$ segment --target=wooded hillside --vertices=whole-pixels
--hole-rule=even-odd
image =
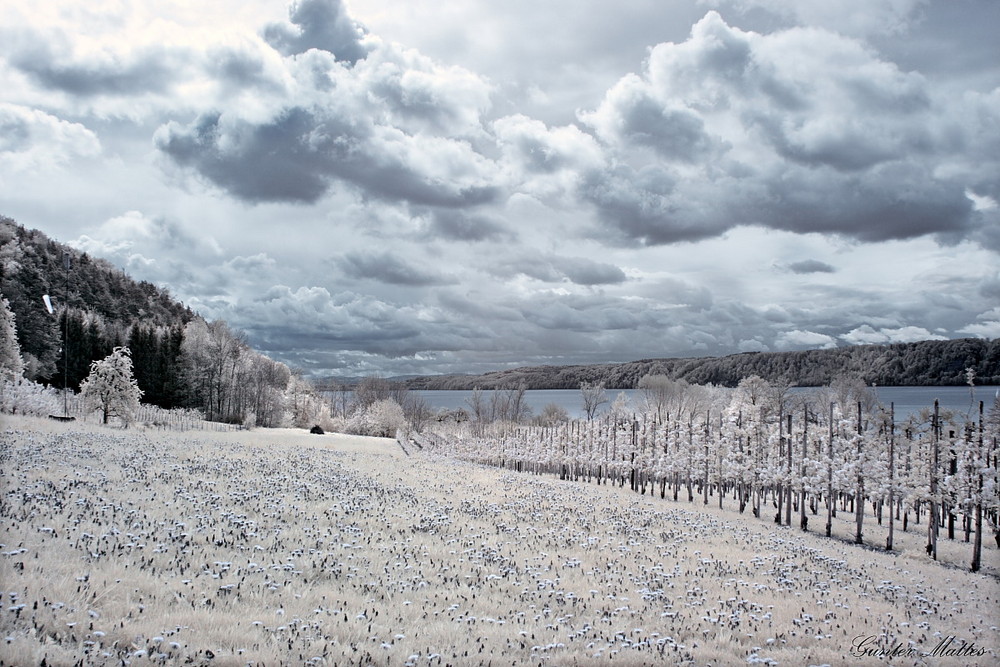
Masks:
[[[583,383],[603,383],[607,389],[634,389],[642,376],[659,374],[693,383],[734,387],[745,377],[757,375],[771,382],[786,380],[797,386],[821,386],[829,384],[838,374],[861,377],[867,385],[902,386],[961,385],[965,383],[965,368],[975,368],[977,384],[1000,384],[1000,339],[991,340],[968,338],[942,341],[935,340],[882,346],[870,345],[821,350],[737,354],[723,357],[650,359],[615,364],[523,367],[475,376],[456,375],[413,378],[406,381],[410,389],[493,389],[523,385],[529,389],[577,389]]]
[[[231,330],[224,321],[206,322],[162,289],[143,281],[137,282],[105,260],[88,256],[35,230],[30,230],[0,215],[0,294],[7,300],[14,316],[25,378],[36,383],[77,391],[91,369],[91,363],[105,358],[118,346],[128,347],[143,402],[165,408],[196,408],[209,420],[273,426],[289,420],[308,421],[317,408],[311,397],[311,388],[283,364],[250,349],[242,333]],[[54,311],[50,314],[42,297],[48,295]]]
[[[0,290],[16,317],[17,336],[28,379],[62,386],[64,379],[70,388],[76,389],[89,371],[91,361],[105,357],[117,346],[126,345],[132,349],[136,372],[148,402],[171,408],[180,403],[176,364],[183,327],[196,316],[192,311],[172,298],[169,293],[148,282],[135,280],[103,259],[91,257],[50,238],[40,231],[27,229],[9,218],[0,216]],[[56,312],[50,315],[43,301],[43,295],[48,295]],[[65,346],[69,364],[63,364],[64,337],[70,342]]]

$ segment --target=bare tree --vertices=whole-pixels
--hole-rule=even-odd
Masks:
[[[637,386],[643,397],[647,411],[655,414],[658,422],[662,422],[667,403],[674,387],[674,383],[668,376],[661,374],[647,374],[640,379]]]
[[[466,402],[469,406],[472,418],[478,425],[485,421],[486,406],[482,388],[476,386],[472,391]]]
[[[377,375],[364,377],[354,388],[354,409],[366,409],[377,401],[393,398],[392,383],[388,380]]]
[[[588,420],[592,420],[602,405],[608,402],[608,400],[603,383],[593,383],[583,382],[580,388],[582,396],[584,411]]]

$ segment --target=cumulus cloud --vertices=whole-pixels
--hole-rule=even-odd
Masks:
[[[795,329],[797,330],[782,332],[776,337],[776,346],[780,349],[786,350],[791,349],[814,348],[829,349],[837,346],[836,339],[828,335],[811,331]]]
[[[435,207],[475,206],[495,199],[499,188],[493,162],[477,151],[466,137],[480,132],[479,115],[489,104],[489,85],[457,67],[442,67],[416,54],[384,45],[351,68],[346,68],[330,54],[316,51],[283,60],[284,73],[296,99],[293,103],[283,89],[274,93],[270,104],[236,105],[204,112],[190,123],[171,121],[158,128],[153,141],[163,155],[239,199],[250,202],[283,202],[315,203],[338,183],[354,188],[362,196]]]
[[[301,54],[311,49],[318,49],[330,52],[338,59],[352,64],[366,56],[368,49],[363,42],[365,30],[348,16],[340,0],[299,0],[289,8],[289,20],[291,25],[279,23],[270,24],[264,30],[264,38],[278,50],[287,55]]]
[[[922,327],[910,326],[891,328],[881,328],[877,330],[866,323],[839,337],[844,341],[853,344],[872,344],[905,343],[923,340],[946,340],[945,336],[934,334]]]
[[[992,42],[956,48],[988,32],[957,11],[914,0],[849,0],[850,11],[816,0],[690,0],[568,12],[557,1],[524,21],[523,3],[443,2],[427,17],[414,4],[386,18],[376,3],[300,0],[287,12],[269,2],[137,3],[97,9],[81,0],[45,4],[14,0],[0,9],[0,197],[8,214],[120,265],[139,278],[163,284],[207,317],[225,318],[264,350],[321,373],[468,371],[521,363],[551,363],[895,342],[955,335],[996,335],[997,312],[981,310],[998,299],[995,256],[1000,247],[1000,92]],[[398,32],[380,35],[354,19],[361,15],[395,24]],[[582,36],[601,36],[603,54]],[[60,198],[51,197],[53,174],[58,174]]]
[[[984,321],[970,324],[957,330],[957,333],[966,334],[979,338],[992,339],[1000,338],[1000,320],[986,320]]]
[[[601,165],[605,159],[601,148],[590,136],[574,126],[547,127],[543,122],[518,114],[499,119],[492,125],[498,143],[510,159],[511,165],[531,174],[550,174],[564,170],[577,171]]]
[[[132,210],[104,221],[69,243],[75,248],[96,257],[101,257],[127,268],[135,277],[163,285],[173,286],[175,290],[194,295],[219,292],[221,285],[228,281],[222,278],[230,272],[224,269],[210,280],[204,272],[220,261],[235,269],[246,260],[238,257],[223,261],[223,250],[211,235],[192,233],[176,222],[162,217],[151,217],[140,211]]]
[[[70,122],[36,109],[0,102],[0,155],[7,169],[14,171],[34,171],[64,164],[74,157],[89,157],[101,153],[101,144],[95,133],[79,123]]]
[[[543,122],[518,114],[497,119],[492,125],[495,140],[501,151],[503,169],[510,181],[510,188],[518,193],[533,197],[556,206],[577,206],[577,193],[581,183],[590,173],[599,173],[606,168],[607,155],[594,137],[575,126],[548,127]]]
[[[630,74],[617,83],[607,94],[601,107],[595,112],[581,114],[581,119],[593,128],[603,140],[632,148],[649,148],[664,160],[685,163],[692,163],[708,157],[716,148],[724,150],[725,146],[717,146],[719,140],[707,134],[704,121],[698,113],[674,102],[667,94],[662,94],[638,76]]]
[[[975,223],[966,190],[968,177],[942,173],[939,162],[954,160],[963,148],[963,132],[950,117],[947,100],[935,100],[922,76],[902,71],[853,39],[815,28],[794,28],[766,35],[734,28],[712,11],[693,27],[689,39],[681,43],[661,43],[652,49],[643,75],[628,75],[609,90],[598,109],[579,116],[614,153],[629,154],[629,165],[588,174],[581,195],[594,203],[611,230],[639,243],[656,244],[709,237],[741,224],[808,232],[834,233],[869,241],[937,234],[968,233]],[[643,160],[637,148],[650,149]]]
[[[229,115],[207,114],[188,126],[172,122],[156,131],[155,146],[179,165],[189,167],[209,181],[241,199],[251,202],[275,201],[316,203],[337,180],[358,187],[363,195],[430,206],[455,207],[487,203],[496,197],[496,186],[490,183],[487,161],[464,144],[441,138],[407,135],[393,128],[357,125],[325,108],[289,107],[264,124],[254,124]]]

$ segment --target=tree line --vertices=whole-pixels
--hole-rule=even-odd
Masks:
[[[892,386],[959,386],[964,384],[965,368],[973,368],[981,384],[1000,384],[1000,339],[965,338],[950,340],[933,340],[885,345],[859,345],[832,349],[779,352],[751,352],[718,357],[651,359],[612,364],[522,367],[473,376],[465,375],[434,376],[406,379],[411,389],[443,390],[500,389],[522,385],[529,389],[576,389],[584,383],[604,385],[607,389],[631,389],[646,375],[662,375],[690,383],[734,387],[744,378],[755,375],[771,382],[792,382],[799,386],[826,386],[843,374],[853,375],[869,385]]]

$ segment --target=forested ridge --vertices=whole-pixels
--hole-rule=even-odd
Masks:
[[[496,389],[523,385],[528,389],[577,389],[584,383],[601,383],[608,389],[634,389],[645,375],[663,375],[691,383],[735,387],[744,378],[756,375],[770,382],[786,381],[797,386],[825,386],[841,375],[860,377],[867,385],[904,386],[963,385],[966,381],[965,368],[974,368],[978,384],[1000,384],[1000,340],[966,338],[942,341],[934,340],[886,345],[867,345],[818,350],[744,353],[720,357],[648,359],[614,364],[524,367],[477,375],[452,375],[411,378],[406,381],[410,389]]]
[[[91,257],[51,238],[39,231],[27,229],[7,217],[0,216],[0,294],[8,303],[16,323],[16,337],[27,381],[78,391],[91,370],[91,363],[108,357],[117,347],[127,347],[143,402],[165,408],[194,408],[210,420],[277,426],[289,417],[306,422],[317,408],[309,385],[283,364],[251,349],[241,332],[231,330],[224,321],[207,322],[166,291],[148,282],[135,280],[103,259]],[[54,312],[49,312],[42,295],[48,295]]]
[[[132,351],[136,374],[148,402],[174,408],[182,403],[180,381],[176,376],[183,329],[196,316],[191,310],[178,302],[166,291],[148,282],[135,280],[103,259],[95,258],[56,241],[39,231],[26,229],[10,218],[0,217],[0,290],[16,317],[18,341],[25,364],[25,374],[29,379],[62,387],[63,383],[76,391],[89,371],[91,362],[106,357],[116,346],[128,346]],[[56,312],[49,314],[42,295],[48,295]],[[63,360],[64,338],[70,342],[66,347],[68,365]]]

